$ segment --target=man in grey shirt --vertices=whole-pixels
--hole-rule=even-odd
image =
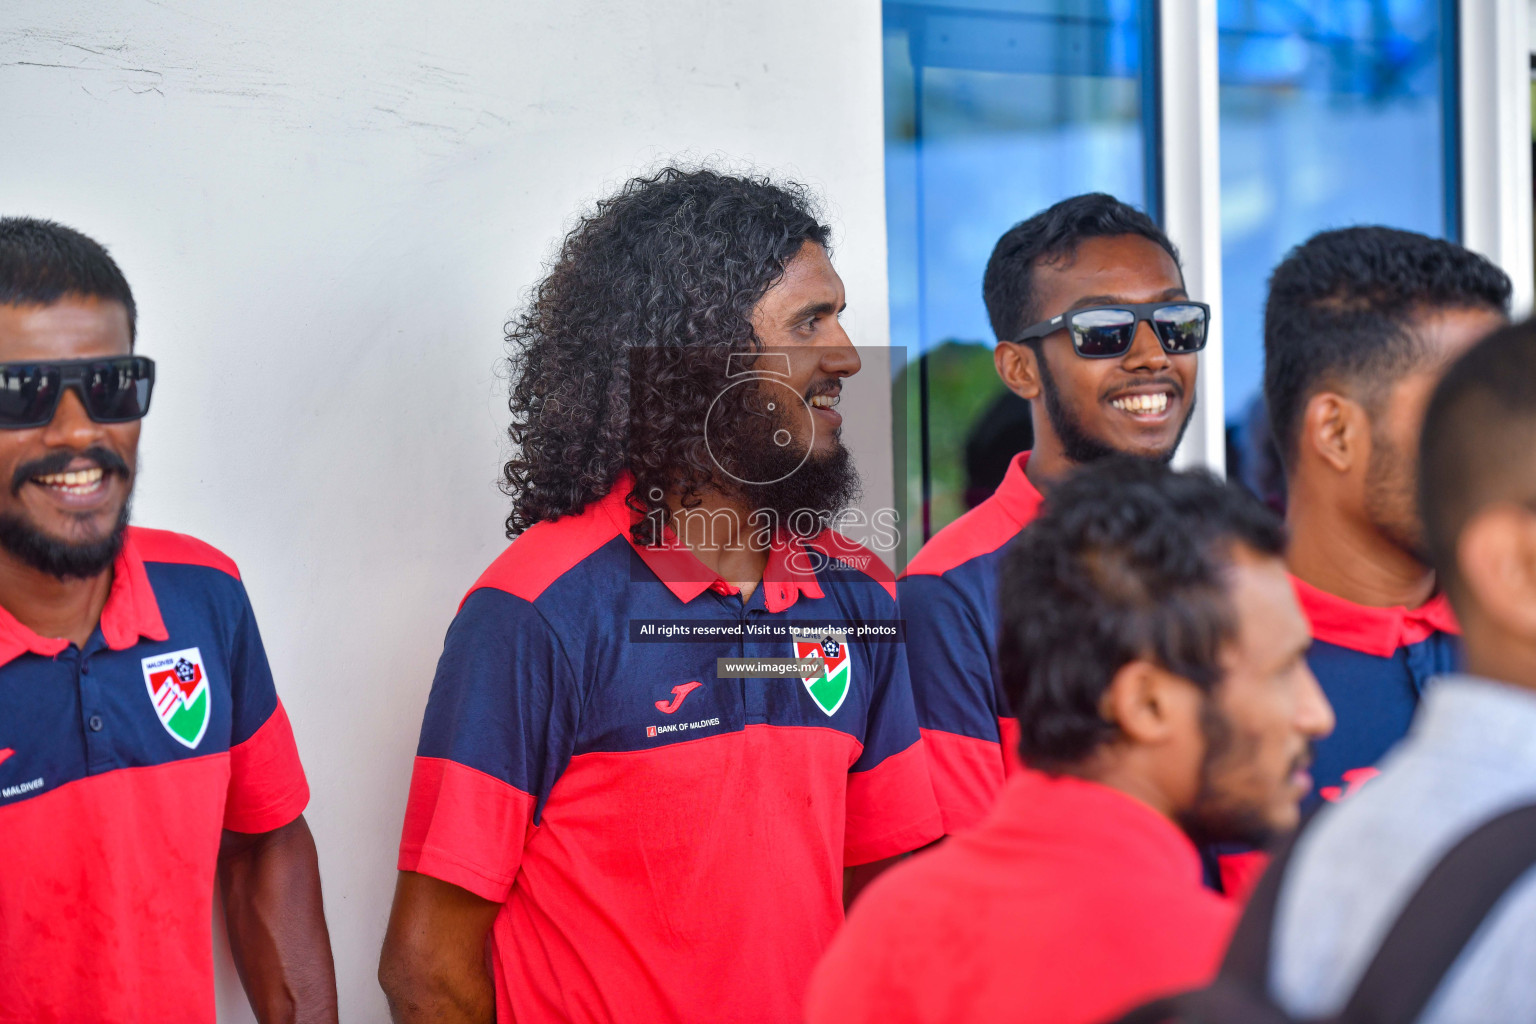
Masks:
[[[1341,804],[1325,809],[1299,842],[1281,891],[1272,949],[1271,994],[1285,1011],[1300,1018],[1327,1015],[1342,1008],[1399,912],[1439,859],[1472,830],[1506,810],[1536,801],[1536,327],[1528,322],[1498,332],[1474,346],[1445,376],[1431,399],[1421,438],[1420,502],[1432,559],[1462,625],[1467,675],[1443,677],[1430,685],[1409,734],[1381,764],[1382,774]],[[1536,1021],[1536,870],[1518,880],[1485,920],[1421,1017],[1425,1024]]]

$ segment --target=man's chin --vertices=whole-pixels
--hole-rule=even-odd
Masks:
[[[17,560],[39,572],[62,579],[95,577],[109,569],[122,549],[129,517],[129,507],[124,504],[111,528],[104,533],[81,524],[72,537],[63,537],[50,533],[29,520],[14,513],[0,514],[0,548]]]

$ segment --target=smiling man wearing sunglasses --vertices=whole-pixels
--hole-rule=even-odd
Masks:
[[[7,217],[0,220],[0,1014],[5,1019],[212,1022],[215,1018],[212,942],[213,886],[221,886],[231,948],[253,1008],[262,1021],[336,1021],[335,983],[313,840],[302,816],[309,792],[238,570],[224,554],[188,536],[127,526],[141,419],[149,410],[156,369],[150,359],[133,353],[136,311],[129,285],[104,248],[84,235],[51,222]]]
[[[986,270],[982,292],[998,342],[994,365],[1012,392],[1031,401],[1035,448],[1017,456],[994,495],[934,536],[913,560],[899,585],[914,695],[947,834],[975,824],[990,810],[1009,766],[1017,728],[998,687],[995,648],[998,565],[1007,544],[1033,519],[1045,493],[1077,467],[1119,453],[1166,463],[1172,457],[1193,410],[1199,353],[1206,341],[1209,307],[1187,295],[1175,247],[1149,217],[1107,195],[1095,193],[1069,198],[1013,227],[997,243]]]

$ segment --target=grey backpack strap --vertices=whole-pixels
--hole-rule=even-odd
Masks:
[[[1398,916],[1338,1019],[1349,1024],[1410,1024],[1417,1019],[1464,948],[1502,897],[1536,862],[1536,805],[1518,807],[1489,821],[1465,837],[1434,866]]]

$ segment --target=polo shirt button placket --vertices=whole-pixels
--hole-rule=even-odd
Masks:
[[[750,685],[744,692],[744,721],[748,724],[765,724],[769,722],[768,707],[769,709],[768,688],[777,684],[769,679],[753,679],[743,681]],[[742,622],[745,624],[761,618],[767,618],[769,614],[763,608],[749,608],[744,611]],[[742,630],[740,657],[761,656],[757,651],[749,651],[749,639],[746,628]],[[760,647],[760,640],[753,640],[752,644]],[[770,652],[769,656],[775,656]]]
[[[87,774],[94,774],[116,768],[110,743],[103,734],[106,722],[99,710],[101,703],[98,685],[91,676],[89,665],[89,655],[83,652],[74,651],[76,678],[81,710],[85,713]]]

